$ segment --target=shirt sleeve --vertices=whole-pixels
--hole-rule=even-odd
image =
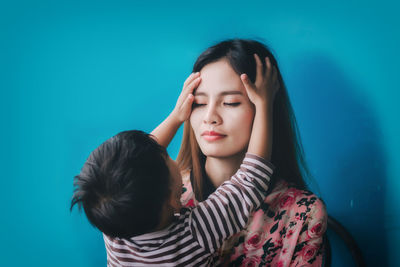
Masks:
[[[238,171],[229,180],[225,182],[212,194],[205,201],[200,203],[190,214],[189,220],[191,230],[193,235],[198,241],[201,246],[212,253],[220,247],[225,239],[242,230],[246,225],[250,215],[254,209],[258,208],[266,196],[272,174],[275,168],[272,163],[254,154],[246,153],[245,157]]]

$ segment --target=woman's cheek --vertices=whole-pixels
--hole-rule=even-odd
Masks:
[[[247,133],[248,132],[250,133],[251,131],[254,118],[254,114],[253,110],[250,109],[246,109],[236,114],[232,113],[232,117],[228,119],[230,120],[229,121],[234,123],[235,125],[235,127],[237,127],[241,129]]]
[[[226,117],[225,122],[230,125],[224,125],[229,129],[228,131],[230,134],[233,146],[235,150],[240,151],[244,149],[248,146],[250,139],[252,127],[253,120],[254,116],[251,110],[241,110],[241,112],[231,112],[229,116],[230,117]]]
[[[201,115],[199,110],[192,110],[192,112],[189,119],[190,124],[195,134],[197,140],[197,131],[199,130],[200,124],[199,122]]]

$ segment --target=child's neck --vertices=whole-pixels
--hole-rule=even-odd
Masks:
[[[230,179],[232,175],[236,173],[240,166],[246,153],[242,152],[244,153],[240,153],[233,155],[235,156],[221,158],[211,157],[206,157],[205,170],[207,175],[215,187],[219,187],[223,182]]]
[[[173,222],[174,216],[173,211],[170,211],[168,208],[164,208],[162,213],[161,216],[161,220],[158,226],[154,231],[159,231],[164,229],[168,227]]]
[[[155,230],[156,231],[164,229],[171,225],[172,222],[174,221],[175,213],[179,213],[182,207],[180,200],[180,197],[175,197],[173,193],[168,200],[164,203],[161,214],[160,218],[160,222],[158,226]]]

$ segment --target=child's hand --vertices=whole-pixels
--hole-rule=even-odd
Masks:
[[[269,105],[272,107],[275,96],[280,86],[277,76],[278,76],[278,72],[275,66],[272,67],[270,60],[268,57],[265,58],[266,68],[265,72],[263,72],[263,67],[260,59],[257,54],[254,54],[255,59],[256,63],[256,80],[254,85],[250,80],[246,74],[242,74],[240,77],[246,89],[248,96],[250,100],[256,107],[259,105]]]
[[[246,89],[247,94],[250,100],[255,106],[255,111],[254,121],[248,148],[248,152],[259,156],[265,159],[270,160],[272,153],[273,131],[273,104],[275,95],[279,88],[278,73],[277,69],[271,66],[270,58],[269,60],[268,56],[265,60],[266,69],[264,73],[261,61],[257,55],[254,55],[256,63],[256,80],[254,84],[251,82],[246,74],[242,74],[240,77]]]
[[[188,119],[191,113],[193,100],[194,100],[193,92],[195,88],[197,88],[200,82],[201,78],[199,73],[193,73],[185,80],[182,91],[173,110],[165,120],[153,130],[151,134],[152,134],[160,145],[166,148],[169,144],[178,130],[182,123]]]
[[[194,89],[198,87],[199,84],[201,79],[200,74],[198,71],[197,73],[193,73],[188,77],[184,83],[182,91],[178,99],[175,107],[171,114],[177,122],[182,123],[188,119],[191,113],[192,109],[192,105],[194,98],[193,93]]]

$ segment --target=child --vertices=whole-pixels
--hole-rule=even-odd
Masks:
[[[222,245],[224,240],[244,228],[252,211],[260,206],[265,197],[274,167],[269,161],[272,143],[266,141],[272,132],[270,128],[272,121],[268,126],[263,101],[253,101],[264,97],[256,89],[246,86],[246,90],[255,105],[256,111],[247,153],[239,169],[230,180],[225,182],[206,200],[193,209],[181,208],[179,201],[182,187],[180,172],[174,161],[169,158],[165,148],[181,123],[189,117],[193,99],[192,93],[199,81],[199,74],[189,77],[173,112],[153,133],[154,138],[140,131],[126,131],[112,137],[92,152],[74,183],[76,187],[73,198],[71,208],[76,204],[83,208],[90,222],[102,232],[106,246],[108,266],[207,266],[213,264],[212,254]]]

